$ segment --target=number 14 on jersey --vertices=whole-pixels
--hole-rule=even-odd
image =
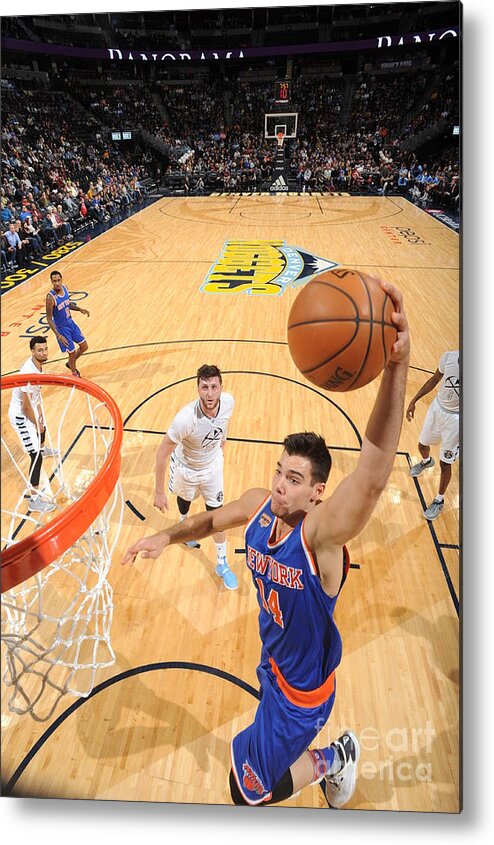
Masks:
[[[258,587],[263,606],[266,612],[270,613],[273,616],[274,622],[284,629],[283,615],[279,603],[279,598],[278,591],[273,588],[270,590],[268,598],[266,599],[264,587],[264,583],[261,578],[256,578],[256,582]]]

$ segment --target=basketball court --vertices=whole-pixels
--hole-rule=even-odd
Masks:
[[[123,421],[121,480],[123,500],[122,525],[107,577],[114,591],[111,642],[116,662],[98,671],[90,698],[63,697],[46,721],[10,713],[6,686],[2,691],[2,781],[5,795],[228,804],[229,742],[252,720],[257,701],[256,668],[260,652],[256,597],[244,559],[242,530],[228,533],[228,559],[239,580],[238,591],[228,591],[214,572],[214,543],[208,538],[197,551],[174,545],[157,561],[138,560],[131,568],[120,565],[129,544],[178,520],[175,500],[166,516],[153,509],[155,453],[175,412],[196,396],[195,371],[204,363],[216,363],[223,372],[223,387],[236,398],[225,451],[225,501],[253,486],[269,486],[285,434],[306,429],[323,433],[334,458],[329,491],[354,467],[379,381],[351,393],[326,393],[307,382],[292,363],[286,340],[287,316],[301,284],[325,268],[340,265],[383,276],[403,291],[413,338],[407,402],[435,370],[444,351],[459,348],[459,235],[403,198],[289,194],[162,198],[55,263],[72,295],[91,316],[74,315],[90,346],[78,363],[82,376],[95,382],[117,402]],[[343,638],[343,660],[337,671],[337,703],[320,739],[326,745],[348,725],[361,737],[361,775],[348,808],[456,812],[459,807],[459,620],[460,614],[459,465],[455,464],[444,510],[436,521],[428,524],[421,513],[437,492],[439,466],[413,480],[407,470],[419,457],[416,441],[432,394],[418,403],[414,421],[405,422],[391,479],[366,530],[349,545],[352,567],[334,614]],[[3,296],[3,375],[15,372],[29,355],[29,337],[46,335],[50,358],[43,371],[66,375],[65,362],[46,323],[44,303],[50,284],[48,267]],[[87,467],[91,441],[81,417],[71,415],[63,461],[68,477],[77,477]],[[54,426],[65,408],[65,388],[44,388],[44,402]],[[308,787],[287,806],[329,808],[321,788]],[[3,497],[16,497],[14,477],[6,476]],[[3,401],[2,431],[9,426]]]

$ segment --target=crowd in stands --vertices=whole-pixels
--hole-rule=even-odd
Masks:
[[[219,85],[209,85],[205,83],[198,83],[193,86],[177,86],[170,88],[160,84],[159,89],[161,98],[168,114],[170,128],[175,130],[175,136],[185,140],[199,133],[207,137],[224,130],[225,121],[222,91]]]
[[[230,94],[226,101],[220,88],[209,86],[178,89],[162,87],[161,94],[170,122],[159,131],[159,136],[168,147],[170,172],[183,174],[185,191],[203,192],[204,186],[230,192],[260,190],[262,183],[271,176],[275,153],[273,142],[264,139],[263,126],[268,92],[263,85],[252,89],[246,84]]]
[[[295,81],[292,90],[292,96],[293,104],[290,109],[299,113],[298,135],[308,139],[314,140],[322,133],[326,133],[339,125],[343,105],[344,93],[344,82],[340,80],[316,80],[302,77]]]
[[[340,80],[300,79],[293,83],[291,109],[299,113],[297,140],[284,142],[290,175],[296,182],[298,191],[377,193],[403,193],[423,207],[429,206],[434,197],[443,201],[453,210],[457,210],[459,201],[459,164],[457,151],[451,151],[448,161],[436,160],[428,165],[418,161],[414,154],[401,151],[401,142],[425,125],[432,126],[439,116],[455,119],[454,95],[447,83],[431,84],[424,73],[386,78],[380,76],[359,82],[347,120],[343,120],[344,100],[344,82]],[[213,88],[162,90],[170,122],[158,129],[159,136],[169,147],[169,172],[183,176],[177,183],[187,192],[203,193],[204,186],[228,192],[250,192],[258,190],[271,177],[276,151],[276,142],[264,138],[264,113],[275,108],[272,83],[239,81],[227,87],[227,105],[224,109],[221,94]]]
[[[343,92],[336,86],[315,84],[312,97],[306,85],[301,89],[300,102],[311,103],[312,119],[301,122],[297,142],[291,144],[290,167],[300,192],[308,190],[404,194],[424,208],[441,199],[451,210],[457,211],[459,202],[459,169],[458,150],[451,149],[446,161],[436,155],[430,164],[419,162],[415,155],[402,149],[402,142],[426,127],[432,127],[440,116],[451,123],[457,120],[457,99],[451,86],[452,73],[447,73],[441,81],[430,80],[424,73],[417,73],[385,77],[371,76],[358,82],[348,119],[338,126],[338,118],[343,106]],[[328,131],[328,114],[332,115],[331,126]]]
[[[109,128],[144,127],[165,150],[168,161],[165,177],[176,175],[182,191],[199,194],[211,189],[232,192],[259,192],[272,175],[277,149],[276,141],[264,137],[264,112],[276,111],[273,82],[228,79],[228,84],[205,82],[193,85],[159,82],[153,87],[119,84],[109,80],[78,86],[68,78],[63,92],[10,85],[3,90],[1,212],[2,236],[2,264],[11,269],[72,238],[81,225],[106,221],[123,209],[143,200],[143,180],[148,176],[149,150],[138,146],[130,154],[110,142]],[[291,103],[287,110],[299,112],[297,139],[284,142],[286,167],[299,192],[403,193],[425,209],[434,202],[456,211],[459,205],[459,172],[458,145],[452,144],[427,162],[418,159],[407,142],[441,122],[449,126],[458,121],[457,73],[451,68],[438,77],[428,70],[393,75],[363,74],[350,92],[344,79],[294,76]]]
[[[412,75],[406,74],[396,75],[387,82],[380,76],[368,76],[359,83],[354,97],[353,108],[348,123],[348,129],[352,132],[364,130],[375,132],[381,132],[382,137],[390,140],[401,136],[403,116],[408,114],[413,108],[416,103],[420,102],[426,85],[426,76],[420,72]]]
[[[404,134],[416,135],[439,120],[448,121],[459,125],[459,113],[458,80],[457,75],[448,71],[432,88],[429,96],[404,129]]]
[[[138,164],[105,140],[97,131],[99,124],[93,126],[92,140],[84,142],[77,127],[75,103],[63,93],[24,89],[8,88],[2,94],[1,211],[2,241],[2,270],[12,270],[72,238],[76,230],[107,221],[121,211],[143,200],[146,192],[143,181],[148,174],[141,153]]]
[[[79,85],[73,76],[67,82],[67,90],[75,101],[83,105],[86,110],[90,112],[96,121],[110,128],[118,129],[136,128],[141,125],[152,131],[162,123],[162,117],[158,111],[150,93],[142,84],[138,83],[126,85],[116,83]]]

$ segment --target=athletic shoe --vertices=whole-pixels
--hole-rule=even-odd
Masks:
[[[423,513],[425,518],[430,521],[434,520],[441,512],[444,506],[444,501],[439,501],[434,499],[427,509]]]
[[[414,465],[410,468],[409,472],[412,477],[418,477],[425,469],[429,469],[435,465],[435,460],[431,457],[425,465],[422,461]]]
[[[193,540],[183,543],[183,544],[189,548],[196,549],[200,548],[200,544],[197,542]]]
[[[28,499],[28,509],[31,511],[36,511],[42,513],[48,513],[54,510],[56,505],[47,501],[43,499],[39,496],[33,496]]]
[[[325,775],[325,790],[326,796],[331,807],[340,808],[348,802],[354,793],[356,785],[356,775],[357,765],[360,754],[360,748],[358,740],[356,736],[352,731],[347,729],[340,737],[331,744],[337,753],[339,757],[343,762],[343,766],[336,775]]]
[[[71,370],[71,374],[76,377],[81,377],[81,375],[78,369],[76,369],[73,371],[72,371],[68,362],[67,362],[65,366],[70,370]]]
[[[44,447],[41,449],[41,453],[43,457],[57,457],[57,459],[60,455],[60,452],[56,449],[52,449],[48,447]]]
[[[226,588],[232,590],[236,589],[238,586],[237,578],[233,572],[229,567],[225,558],[222,562],[217,564],[215,571],[217,575],[223,579]]]

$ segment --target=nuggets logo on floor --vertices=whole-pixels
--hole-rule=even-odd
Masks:
[[[317,274],[337,266],[337,263],[311,254],[297,247],[288,245],[283,241],[254,241],[235,240],[226,242],[219,257],[211,268],[201,288],[202,292],[220,294],[281,295],[287,287],[298,287],[307,282]]]

